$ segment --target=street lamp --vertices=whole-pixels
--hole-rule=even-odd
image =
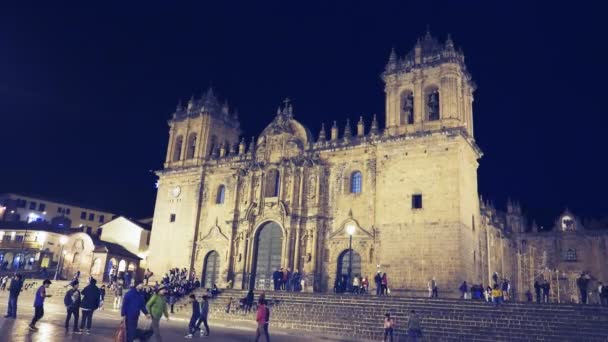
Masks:
[[[352,291],[352,279],[351,281],[352,273],[352,237],[355,232],[356,228],[354,224],[353,223],[349,223],[346,227],[346,231],[349,236],[349,258],[348,273],[347,284],[347,288],[351,293]]]
[[[61,249],[57,266],[56,267],[55,275],[54,276],[54,280],[57,280],[57,277],[60,264],[62,267],[62,261],[64,257],[65,253],[63,249],[65,244],[66,243],[68,238],[65,236],[61,236],[59,242],[61,246]]]

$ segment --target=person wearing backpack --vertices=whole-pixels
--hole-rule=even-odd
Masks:
[[[262,335],[264,335],[267,342],[271,341],[270,340],[268,330],[269,321],[270,317],[270,311],[267,306],[267,303],[265,299],[260,299],[258,303],[258,308],[256,314],[257,329],[256,330],[256,337],[255,341],[257,342]]]
[[[81,296],[80,292],[78,288],[80,283],[76,282],[73,282],[70,290],[68,290],[64,298],[64,303],[66,307],[67,313],[65,322],[65,326],[66,332],[69,328],[69,322],[72,316],[74,317],[73,330],[74,333],[80,333],[82,330],[78,329],[79,313],[81,302]]]

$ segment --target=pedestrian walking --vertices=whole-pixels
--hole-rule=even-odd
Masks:
[[[585,272],[582,272],[579,278],[578,278],[576,282],[580,293],[580,303],[585,304],[587,304],[587,300],[588,296],[587,294],[588,288],[589,278],[587,277]]]
[[[359,294],[360,290],[360,281],[358,275],[354,275],[356,276],[353,279],[353,287],[352,292],[358,294]]]
[[[384,324],[384,335],[383,342],[393,341],[393,331],[395,323],[395,319],[391,317],[390,313],[386,313],[385,315]]]
[[[200,330],[200,334],[201,337],[210,335],[210,332],[208,324],[208,320],[209,306],[208,297],[207,295],[203,295],[201,304],[200,315],[198,320],[196,324],[196,329]],[[201,329],[200,328],[202,322],[203,326],[204,324],[205,332]]]
[[[416,310],[411,310],[408,320],[408,335],[410,338],[412,342],[417,342],[418,338],[422,338],[422,330],[421,325],[420,318],[415,311]]]
[[[260,299],[258,304],[258,308],[256,314],[257,329],[256,330],[256,337],[255,341],[257,342],[261,336],[264,336],[267,342],[270,341],[268,329],[269,322],[270,312],[269,308],[267,307],[267,303],[265,299]]]
[[[146,308],[146,304],[142,293],[143,287],[143,283],[139,282],[135,286],[125,294],[121,310],[121,315],[125,321],[126,329],[126,342],[133,342],[135,338],[140,311],[145,314],[147,318],[151,318]]]
[[[382,286],[381,284],[382,280],[382,276],[380,272],[381,271],[378,271],[374,278],[374,280],[376,288],[376,295],[379,296],[382,294]]]
[[[194,333],[196,332],[196,324],[200,317],[201,311],[200,305],[198,301],[196,299],[196,295],[192,294],[189,296],[190,300],[189,300],[192,306],[192,312],[191,317],[188,328],[189,328],[188,334],[184,337],[187,338],[192,338]]]
[[[502,298],[502,293],[500,289],[498,284],[494,284],[494,287],[492,291],[492,298],[495,306],[499,306],[501,304]]]
[[[121,285],[116,282],[114,282],[113,287],[114,294],[113,309],[117,310],[121,308],[123,296],[123,289]]]
[[[160,320],[164,314],[168,322],[169,318],[166,300],[165,301],[166,287],[161,287],[149,300],[146,305],[147,310],[151,316],[152,320],[152,330],[155,337],[156,341],[161,342],[162,338],[160,331]]]
[[[102,311],[103,310],[105,298],[106,292],[106,286],[104,285],[102,285],[100,289],[100,302],[99,307]]]
[[[461,299],[468,299],[466,298],[468,290],[468,286],[465,280],[461,285],[459,289],[461,294]]]
[[[385,273],[383,273],[381,281],[382,294],[385,295],[391,294],[390,293],[390,291],[388,287],[388,283],[387,274]]]
[[[438,286],[435,278],[434,276],[430,282],[431,294],[430,298],[438,298]]]
[[[51,281],[48,279],[43,280],[43,285],[38,288],[35,294],[34,307],[34,317],[29,325],[29,329],[33,331],[38,331],[35,325],[44,315],[44,299],[52,296],[46,293],[46,289],[51,285]]]
[[[82,317],[80,325],[80,330],[83,332],[86,324],[86,334],[89,335],[91,328],[93,315],[94,311],[98,309],[100,305],[100,297],[101,299],[100,289],[96,285],[96,279],[91,278],[88,285],[83,288],[82,292],[81,309]]]
[[[73,328],[73,333],[78,333],[82,332],[78,328],[79,314],[81,303],[81,294],[79,289],[79,283],[75,282],[77,283],[73,283],[71,289],[68,290],[64,298],[64,304],[66,308],[67,313],[66,314],[65,326],[66,332],[69,328],[69,323],[71,318],[74,317]]]
[[[21,291],[23,286],[22,275],[16,273],[12,278],[9,287],[9,295],[7,313],[4,317],[7,318],[11,318],[16,319],[18,297]],[[4,284],[6,284],[6,280]]]
[[[536,302],[539,303],[541,302],[541,285],[538,280],[535,280],[534,284],[534,288],[536,297]]]

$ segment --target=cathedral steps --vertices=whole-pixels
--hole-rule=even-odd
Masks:
[[[590,305],[511,303],[496,307],[484,302],[467,300],[389,297],[378,297],[366,295],[346,295],[270,292],[265,295],[271,306],[271,325],[297,330],[321,332],[337,336],[379,340],[382,332],[382,321],[385,313],[390,312],[397,320],[396,336],[405,336],[409,312],[414,308],[421,317],[425,339],[432,340],[490,341],[503,340],[523,341],[538,340],[579,341],[608,341],[608,308]],[[255,313],[242,313],[238,311],[238,300],[246,295],[245,291],[227,290],[211,302],[212,318],[233,321],[254,320]],[[230,314],[224,312],[229,297],[234,297]],[[191,312],[186,304],[178,315],[187,315]]]

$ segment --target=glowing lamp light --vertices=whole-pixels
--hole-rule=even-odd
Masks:
[[[68,238],[65,236],[61,236],[59,241],[61,245],[65,245],[67,242]],[[64,252],[65,254],[65,251]]]
[[[350,223],[346,226],[346,230],[347,234],[352,236],[355,232],[356,228],[354,224]]]
[[[44,210],[42,214],[45,215],[48,213],[45,211]]]
[[[42,246],[43,244],[44,246],[45,241],[47,237],[46,233],[42,232],[39,232],[37,236],[38,240]]]
[[[16,212],[13,210],[11,210],[10,213],[13,214]]]
[[[11,240],[15,240],[15,238],[16,232],[12,231],[14,232],[11,232]]]

